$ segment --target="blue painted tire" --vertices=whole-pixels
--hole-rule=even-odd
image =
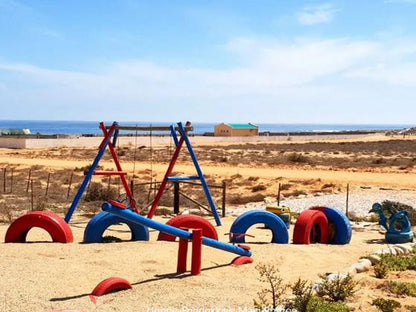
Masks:
[[[236,235],[231,236],[230,242],[235,243],[245,243],[245,237],[244,235],[251,226],[259,223],[263,224],[271,230],[273,234],[272,243],[287,244],[289,239],[288,231],[285,224],[281,218],[270,212],[262,210],[253,210],[245,213],[236,218],[231,227],[230,232]],[[238,234],[244,234],[239,236]]]
[[[411,231],[409,232],[395,233],[391,233],[387,232],[385,236],[386,240],[387,243],[392,244],[399,244],[404,243],[413,242],[414,238],[413,232]]]
[[[104,211],[102,211],[92,218],[87,225],[84,232],[84,243],[101,243],[103,240],[103,235],[106,229],[112,225],[121,223],[126,225],[130,228],[131,232],[131,241],[149,241],[149,233],[148,228],[142,225],[136,224],[114,215]]]
[[[350,222],[344,213],[339,210],[335,208],[327,207],[313,207],[309,209],[315,210],[319,210],[323,212],[326,216],[330,225],[332,224],[334,226],[335,234],[330,239],[328,243],[331,244],[335,244],[340,245],[347,244],[350,242],[352,234],[352,230]]]

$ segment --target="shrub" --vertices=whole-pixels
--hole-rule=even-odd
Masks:
[[[95,201],[105,201],[109,199],[113,199],[117,198],[118,194],[118,192],[115,188],[111,187],[110,188],[106,187],[104,187],[101,183],[91,182],[89,186],[87,193],[84,198],[86,202]]]
[[[353,296],[356,291],[357,282],[353,280],[352,276],[348,275],[344,278],[340,277],[332,280],[328,279],[321,275],[320,277],[324,280],[320,285],[321,285],[320,295],[325,298],[326,298],[330,301],[336,302],[339,301],[343,301],[347,298]]]
[[[257,293],[258,297],[258,301],[254,299],[254,304],[255,308],[260,310],[269,309],[274,311],[282,301],[281,297],[284,293],[285,289],[282,278],[278,275],[279,271],[274,265],[261,263],[256,266],[256,268],[260,275],[259,279],[260,281],[268,284],[268,287],[263,289]]]
[[[382,279],[386,278],[389,271],[389,268],[387,264],[382,261],[381,261],[374,265],[374,271],[376,278]]]
[[[306,312],[346,312],[350,311],[349,307],[344,303],[340,302],[327,302],[322,298],[318,298],[320,297],[313,296],[309,302],[307,307]]]
[[[402,305],[398,302],[394,300],[390,299],[377,298],[372,301],[372,305],[377,307],[380,311],[385,312],[393,312],[396,308],[400,308],[401,306]]]
[[[297,163],[307,163],[309,162],[309,158],[300,153],[294,153],[296,152],[292,153],[287,156],[287,160],[290,162]]]
[[[391,201],[387,200],[386,200],[381,203],[382,209],[383,212],[387,219],[395,213],[401,211],[407,211],[407,212],[409,216],[410,223],[414,225],[416,224],[416,210],[411,206],[398,202]]]

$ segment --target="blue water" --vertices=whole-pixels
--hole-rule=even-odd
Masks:
[[[99,121],[57,121],[11,120],[0,120],[0,129],[9,128],[18,128],[16,129],[28,128],[32,134],[41,134],[45,135],[52,134],[103,134],[99,127]],[[285,133],[292,132],[328,132],[351,131],[356,131],[361,130],[366,131],[377,130],[399,130],[415,126],[416,125],[396,124],[398,125],[368,124],[261,124],[256,124],[259,128],[259,132]],[[194,129],[193,134],[203,134],[209,132],[214,132],[214,126],[218,123],[193,123]],[[129,126],[168,126],[175,123],[161,122],[119,122],[120,125]],[[112,124],[110,122],[105,124]],[[142,132],[141,134],[147,134]]]

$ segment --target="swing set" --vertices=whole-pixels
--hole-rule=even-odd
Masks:
[[[93,175],[99,175],[110,176],[114,175],[119,176],[125,190],[129,208],[136,213],[140,212],[133,194],[126,177],[128,172],[122,170],[119,158],[116,151],[117,142],[120,130],[136,131],[136,138],[138,131],[169,131],[175,146],[175,149],[163,179],[148,212],[147,218],[152,219],[169,182],[192,181],[199,180],[201,184],[208,202],[211,212],[215,219],[217,226],[221,226],[221,221],[210,191],[188,136],[188,132],[194,129],[189,121],[184,125],[179,121],[176,127],[172,125],[167,127],[155,126],[142,127],[136,126],[122,126],[115,122],[108,126],[104,122],[100,122],[99,128],[103,131],[104,137],[99,146],[98,152],[88,171],[85,173],[85,177],[75,196],[73,201],[64,219],[68,224],[73,214],[83,195]],[[189,154],[196,170],[196,176],[176,176],[172,175],[174,167],[184,144],[186,145]],[[108,148],[116,167],[117,171],[102,171],[96,170],[107,148]]]

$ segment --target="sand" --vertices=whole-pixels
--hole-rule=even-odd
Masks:
[[[253,311],[253,299],[257,299],[257,292],[268,286],[259,281],[259,275],[256,265],[262,263],[274,264],[285,283],[293,283],[299,277],[316,283],[321,273],[344,272],[361,257],[387,247],[377,225],[373,225],[353,231],[351,243],[343,246],[319,244],[308,245],[280,244],[270,244],[271,232],[259,225],[251,228],[248,233],[256,237],[247,237],[247,244],[252,248],[254,263],[241,266],[231,266],[230,262],[236,255],[204,246],[202,258],[202,273],[196,277],[188,273],[176,275],[178,243],[157,241],[157,231],[151,231],[149,242],[128,242],[105,244],[82,244],[83,232],[89,219],[77,213],[70,223],[75,242],[67,244],[51,243],[51,239],[45,231],[36,228],[29,231],[27,244],[0,243],[0,311],[178,311]],[[263,168],[244,166],[215,165],[203,163],[204,173],[228,177],[238,174],[245,176],[256,176],[266,180],[281,176],[287,179],[312,179],[320,176],[322,183],[352,181],[357,185],[363,184],[375,187],[384,186],[411,189],[416,188],[415,171],[383,170],[368,172],[361,170],[333,170],[322,168],[287,167]],[[31,150],[26,150],[15,157],[9,157],[10,150],[0,149],[0,163],[19,166],[43,165],[47,168],[72,168],[90,164],[90,159],[34,159],[30,157]],[[348,303],[358,311],[377,311],[371,304],[372,299],[386,295],[376,287],[380,283],[371,271],[354,276],[359,283],[358,294]],[[109,277],[123,277],[133,285],[133,289],[98,297],[95,305],[89,295],[98,283]],[[220,241],[227,242],[227,233],[236,216],[231,214],[222,219],[223,225],[217,228]],[[128,239],[127,226],[110,227],[106,234]],[[411,272],[406,272],[390,278],[412,281],[416,276]],[[181,164],[176,170],[186,173],[194,169],[188,164]],[[162,175],[166,167],[162,164],[153,164],[153,170]],[[0,224],[0,237],[4,237],[9,224]],[[416,304],[415,298],[406,298],[406,304]],[[145,169],[148,163],[137,163],[135,167]],[[158,216],[156,220],[165,222],[170,218]],[[126,171],[131,169],[132,163],[124,163]],[[290,241],[292,238],[293,224],[290,230]]]

